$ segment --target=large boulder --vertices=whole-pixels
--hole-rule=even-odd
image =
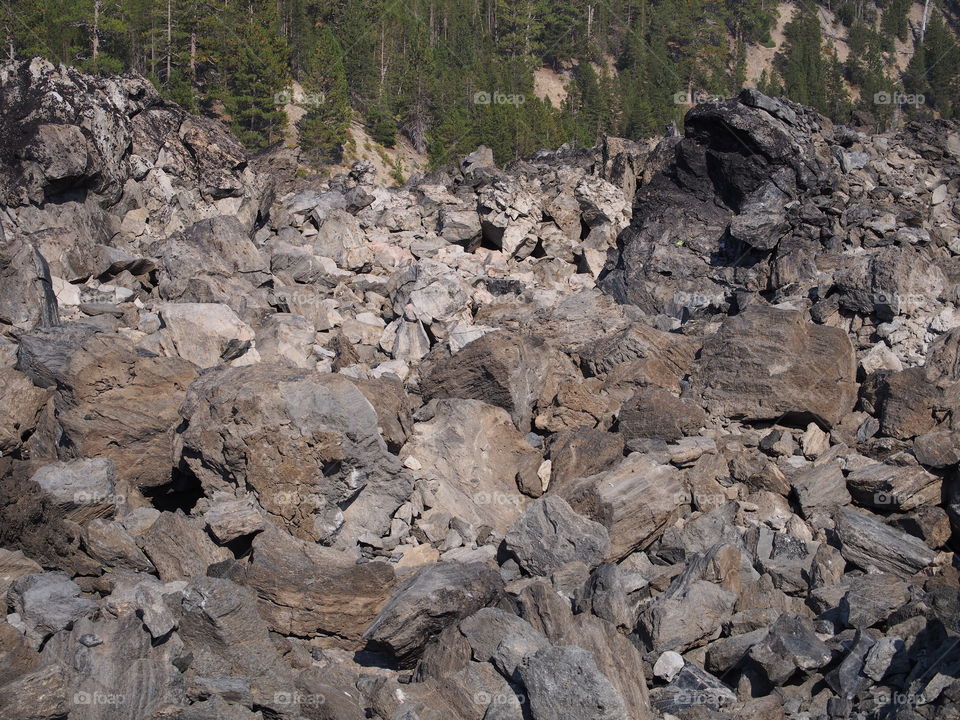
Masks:
[[[481,563],[442,562],[421,569],[399,587],[364,635],[373,648],[388,651],[400,665],[409,666],[414,662],[429,641],[447,627],[483,608],[496,602],[502,593],[502,580],[494,568]]]
[[[796,419],[812,419],[827,426],[835,425],[852,410],[857,398],[856,357],[849,339],[841,329],[807,323],[799,312],[760,305],[725,320],[719,331],[705,341],[702,352],[694,366],[689,397],[701,399],[712,414],[750,421],[775,420],[785,417]]]
[[[579,561],[592,568],[601,562],[608,553],[610,542],[605,526],[576,514],[563,498],[551,496],[539,499],[528,505],[523,514],[511,527],[505,538],[505,548],[516,557],[520,567],[532,575],[548,576],[555,569],[568,562]]]
[[[138,351],[130,340],[108,333],[95,333],[85,328],[65,326],[35,333],[27,342],[21,343],[18,365],[36,384],[47,387],[56,384],[57,417],[63,434],[62,444],[80,457],[101,457],[114,461],[119,481],[128,481],[142,489],[168,484],[171,480],[174,431],[180,420],[178,410],[188,386],[197,375],[197,366],[179,358],[158,357]]]
[[[323,375],[288,367],[260,364],[251,366],[213,369],[192,384],[181,411],[184,422],[178,433],[177,451],[182,463],[199,479],[205,494],[247,487],[274,522],[306,540],[352,545],[363,532],[386,535],[393,514],[412,492],[412,481],[395,456],[390,454],[378,429],[378,415],[370,403],[351,381],[342,375]]]
[[[475,400],[445,399],[432,403],[433,418],[415,424],[410,438],[399,454],[416,476],[429,482],[434,500],[419,523],[422,527],[439,522],[443,533],[451,517],[457,517],[477,527],[488,526],[503,534],[517,518],[528,501],[517,485],[534,486],[541,483],[537,473],[541,460],[540,454],[513,425],[505,410]]]
[[[454,398],[475,399],[507,410],[517,427],[524,432],[529,431],[535,407],[541,399],[558,363],[553,353],[544,342],[536,337],[502,332],[486,334],[470,343],[452,357],[438,360],[427,373],[422,382],[422,388],[425,398]]]

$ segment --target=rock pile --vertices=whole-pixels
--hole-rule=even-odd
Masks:
[[[689,111],[683,136],[642,144],[608,137],[598,149],[544,152],[500,170],[483,147],[453,168],[390,189],[374,186],[364,165],[321,183],[294,177],[287,149],[248,158],[222,126],[164,103],[142,77],[95,78],[38,61],[0,66],[0,594],[0,716],[38,719],[483,720],[960,718],[960,576],[954,554],[960,530],[960,284],[960,127],[946,122],[911,124],[895,134],[868,136],[834,125],[807,108],[751,92]]]

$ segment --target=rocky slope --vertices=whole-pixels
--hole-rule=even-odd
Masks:
[[[954,550],[959,527],[960,219],[960,129],[948,123],[912,125],[895,134],[870,137],[834,126],[808,109],[752,93],[691,109],[682,136],[642,145],[611,138],[596,150],[543,153],[502,171],[481,148],[457,167],[389,190],[373,185],[363,164],[319,187],[297,180],[283,151],[248,159],[223,127],[164,104],[141,77],[98,79],[37,61],[0,67],[0,408],[0,589],[7,607],[0,629],[0,716],[11,718],[505,720],[780,718],[947,718],[960,716],[960,594]]]

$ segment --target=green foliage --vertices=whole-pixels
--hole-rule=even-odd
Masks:
[[[342,146],[347,137],[351,119],[347,82],[342,60],[342,50],[336,38],[328,28],[322,28],[306,41],[300,61],[301,79],[306,95],[307,112],[299,122],[300,144],[305,156],[312,164],[317,165],[327,162],[339,162],[342,156]]]
[[[795,101],[812,106],[821,111],[826,113],[826,76],[822,32],[815,5],[808,0],[804,0],[797,15],[785,28],[785,44],[779,56],[779,70],[782,76],[786,95]]]
[[[344,160],[352,117],[361,118],[376,141],[391,148],[401,137],[439,166],[486,143],[501,163],[565,142],[592,146],[607,132],[637,138],[660,134],[670,122],[681,123],[690,101],[705,93],[730,96],[748,83],[747,58],[751,46],[770,45],[778,5],[770,0],[489,0],[477,4],[455,0],[221,0],[20,0],[0,4],[5,54],[40,55],[94,72],[138,71],[153,80],[164,97],[188,109],[223,117],[251,150],[281,139],[286,118],[275,96],[297,80],[308,95],[298,127],[304,154],[314,166]],[[759,90],[809,104],[837,120],[846,121],[853,110],[846,83],[854,85],[859,105],[885,123],[897,104],[876,105],[874,95],[896,90],[888,57],[895,39],[907,40],[910,0],[875,0],[879,6],[860,0],[804,0],[786,30],[786,44],[758,82]],[[957,116],[959,70],[955,39],[935,8],[926,35],[904,76],[905,90],[928,96],[927,110]],[[824,41],[818,14],[821,5],[832,10],[849,29],[850,59],[842,65]],[[560,108],[536,97],[532,76],[542,66],[562,74],[569,94]],[[960,0],[940,0],[946,8],[960,13]]]

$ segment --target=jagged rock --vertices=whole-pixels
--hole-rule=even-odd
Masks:
[[[543,491],[537,473],[542,457],[512,424],[505,410],[474,400],[437,400],[431,407],[433,418],[415,424],[409,440],[399,454],[409,465],[412,458],[421,469],[412,471],[432,483],[434,499],[418,524],[426,529],[434,525],[445,532],[451,518],[457,517],[478,527],[486,525],[503,534],[520,515],[528,501],[521,491],[539,495]]]
[[[41,413],[51,393],[42,388],[36,387],[27,376],[11,367],[0,367],[0,407],[8,420],[0,427],[0,454],[10,455],[19,449],[35,430],[40,420]]]
[[[599,564],[609,552],[610,543],[606,528],[601,525],[575,513],[563,498],[551,496],[538,499],[526,507],[523,513],[511,527],[505,537],[505,548],[516,557],[520,567],[530,574],[546,576],[564,563],[576,560],[584,562],[589,568]]]
[[[492,662],[505,678],[513,680],[518,667],[522,665],[524,660],[549,644],[548,640],[525,621],[517,616],[495,608],[484,608],[462,621],[459,626],[460,631],[469,643],[474,660]]]
[[[627,717],[627,710],[623,699],[610,681],[598,668],[592,654],[588,651],[575,646],[546,647],[528,658],[525,664],[520,667],[519,672],[527,693],[531,711],[538,720],[611,720]]]
[[[5,239],[4,231],[0,227],[0,332],[7,334],[9,328],[15,328],[20,331],[53,326],[59,323],[58,307],[47,262],[36,247],[18,238]]]
[[[53,463],[42,467],[31,477],[31,481],[37,483],[43,492],[63,511],[66,518],[81,524],[91,519],[111,516],[118,505],[124,504],[124,499],[114,492],[115,488],[116,469],[112,459],[81,459],[76,461]]]
[[[100,519],[95,519],[85,524],[82,531],[82,537],[85,551],[89,556],[103,565],[116,569],[126,569],[144,572],[154,572],[155,568],[137,544],[136,538],[128,532],[120,522],[114,521],[110,522]]]
[[[188,517],[178,510],[172,513],[163,513],[140,538],[139,543],[144,552],[156,569],[161,580],[188,580],[198,575],[206,574],[208,566],[223,561],[232,555],[227,550],[214,544],[204,530],[203,523],[193,518]],[[189,548],[190,552],[184,554],[183,547]]]
[[[214,502],[204,515],[204,520],[214,538],[221,543],[227,543],[237,538],[258,532],[264,528],[265,524],[260,510],[252,498],[248,497],[232,500],[226,499]]]
[[[163,358],[140,353],[128,340],[106,333],[90,334],[89,330],[56,328],[56,332],[37,337],[38,343],[21,343],[18,366],[40,386],[57,383],[56,403],[59,425],[77,455],[90,458],[98,457],[113,460],[119,479],[148,489],[171,482],[173,430],[179,421],[177,412],[187,387],[196,375],[195,365],[178,358]]]
[[[557,362],[545,344],[537,338],[500,332],[487,334],[470,343],[454,356],[436,363],[423,380],[422,388],[426,399],[441,398],[475,399],[507,410],[518,429],[525,432],[529,430],[535,407],[543,394],[551,375],[557,368]]]
[[[249,344],[256,336],[252,329],[238,317],[230,307],[216,303],[167,303],[158,308],[164,328],[159,331],[161,348],[169,342],[171,346],[167,354],[180,357],[201,368],[209,368],[221,363],[230,343]]]
[[[555,487],[559,487],[576,478],[593,475],[608,468],[623,458],[624,440],[623,435],[587,428],[579,428],[571,431],[562,431],[551,436],[548,446],[551,463],[550,483]]]
[[[386,649],[402,666],[414,662],[427,642],[446,627],[496,601],[502,590],[502,581],[495,570],[481,563],[456,563],[443,562],[423,568],[398,587],[394,594],[363,636],[375,647]]]
[[[755,307],[725,321],[716,335],[708,339],[692,372],[691,396],[703,398],[712,413],[745,420],[776,420],[784,416],[811,417],[829,426],[836,425],[853,407],[857,395],[855,354],[846,334],[838,329],[804,323],[801,313],[769,307]]]
[[[887,572],[905,580],[934,562],[934,554],[921,540],[890,527],[873,515],[848,508],[840,508],[835,516],[837,533],[840,543],[840,550],[847,561],[869,572]]]
[[[820,668],[830,662],[832,655],[829,649],[817,636],[809,620],[796,616],[784,614],[777,621],[763,640],[751,648],[749,657],[761,667],[767,678],[772,684],[777,685],[785,682],[798,671],[809,672]]]
[[[633,454],[614,468],[596,475],[572,480],[557,489],[558,494],[567,501],[574,511],[606,527],[610,538],[610,549],[606,560],[619,560],[635,550],[646,548],[687,501],[688,495],[681,483],[678,471],[670,465],[659,465],[642,454]]]
[[[27,630],[27,634],[34,647],[38,647],[42,641],[52,634],[69,627],[78,620],[93,614],[98,610],[97,604],[89,599],[80,597],[81,589],[64,572],[52,572],[27,575],[14,580],[8,593],[8,603],[20,617]]]
[[[847,485],[854,500],[862,506],[884,510],[910,511],[920,506],[936,504],[941,496],[941,483],[939,479],[915,464],[909,464],[906,458],[899,458],[904,464],[880,463],[857,469],[847,475]]]
[[[258,596],[260,613],[269,628],[278,633],[303,637],[322,636],[337,644],[354,646],[390,596],[395,583],[394,571],[388,563],[380,562],[357,563],[355,557],[340,551],[299,540],[270,524],[254,537],[250,556],[241,563],[228,562],[211,569],[208,574],[227,578],[253,589]]]
[[[377,413],[356,386],[343,376],[311,374],[305,371],[261,363],[253,366],[215,369],[203,375],[190,389],[180,412],[185,421],[178,434],[177,453],[201,482],[206,493],[231,490],[236,484],[250,489],[270,518],[305,539],[350,545],[366,530],[380,537],[389,531],[391,515],[412,492],[412,483],[395,456],[390,455],[379,431]]]
[[[634,438],[653,438],[673,442],[685,436],[694,434],[707,423],[707,416],[700,407],[688,401],[678,398],[659,388],[643,388],[634,393],[621,410],[619,417],[619,430],[628,441]]]

